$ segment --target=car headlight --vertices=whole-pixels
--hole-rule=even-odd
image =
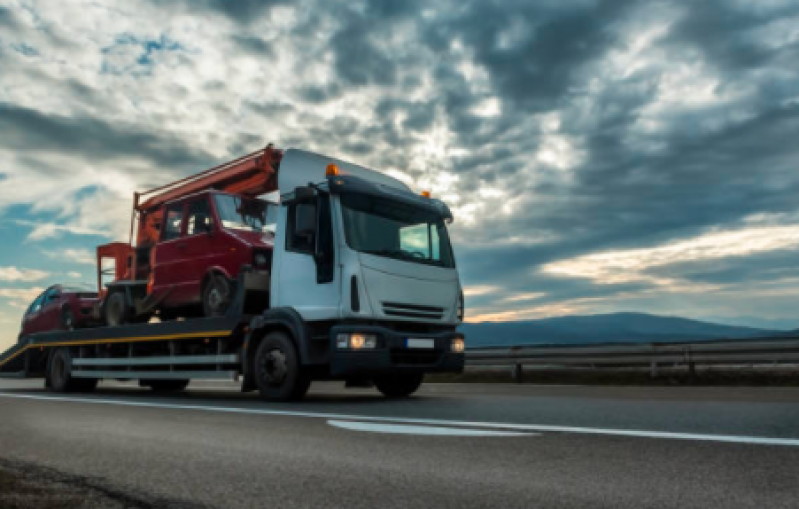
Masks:
[[[460,337],[453,339],[451,343],[451,351],[454,353],[463,353],[465,349],[465,345],[464,338]]]
[[[258,267],[264,267],[269,265],[269,261],[268,257],[265,253],[259,252],[254,255],[254,265]]]
[[[353,333],[338,333],[336,343],[338,349],[350,349],[354,350],[373,349],[377,348],[377,336],[373,334]]]

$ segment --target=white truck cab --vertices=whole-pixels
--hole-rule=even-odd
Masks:
[[[452,213],[442,201],[417,194],[400,181],[375,171],[329,157],[295,149],[285,151],[278,175],[281,198],[274,244],[270,310],[291,309],[322,336],[329,348],[310,348],[308,361],[329,364],[332,376],[367,376],[396,368],[418,373],[429,371],[461,371],[463,364],[463,336],[455,330],[462,319],[463,299],[456,265],[446,226],[452,219]]]

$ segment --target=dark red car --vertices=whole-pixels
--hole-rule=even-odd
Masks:
[[[36,298],[24,315],[19,338],[31,334],[56,330],[70,330],[90,325],[96,322],[93,311],[98,299],[97,292],[85,287],[62,285],[53,285]]]

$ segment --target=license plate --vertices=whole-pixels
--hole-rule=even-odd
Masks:
[[[434,349],[434,339],[412,338],[406,338],[406,348],[427,349]]]

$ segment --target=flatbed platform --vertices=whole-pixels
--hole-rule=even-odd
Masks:
[[[47,348],[59,346],[83,346],[145,343],[155,341],[175,341],[224,338],[230,336],[249,322],[250,317],[246,316],[236,317],[202,318],[195,319],[119,326],[82,329],[71,331],[58,331],[29,335],[0,355],[0,376],[26,377],[30,374],[38,377],[41,373],[31,373],[28,352],[38,352]]]

